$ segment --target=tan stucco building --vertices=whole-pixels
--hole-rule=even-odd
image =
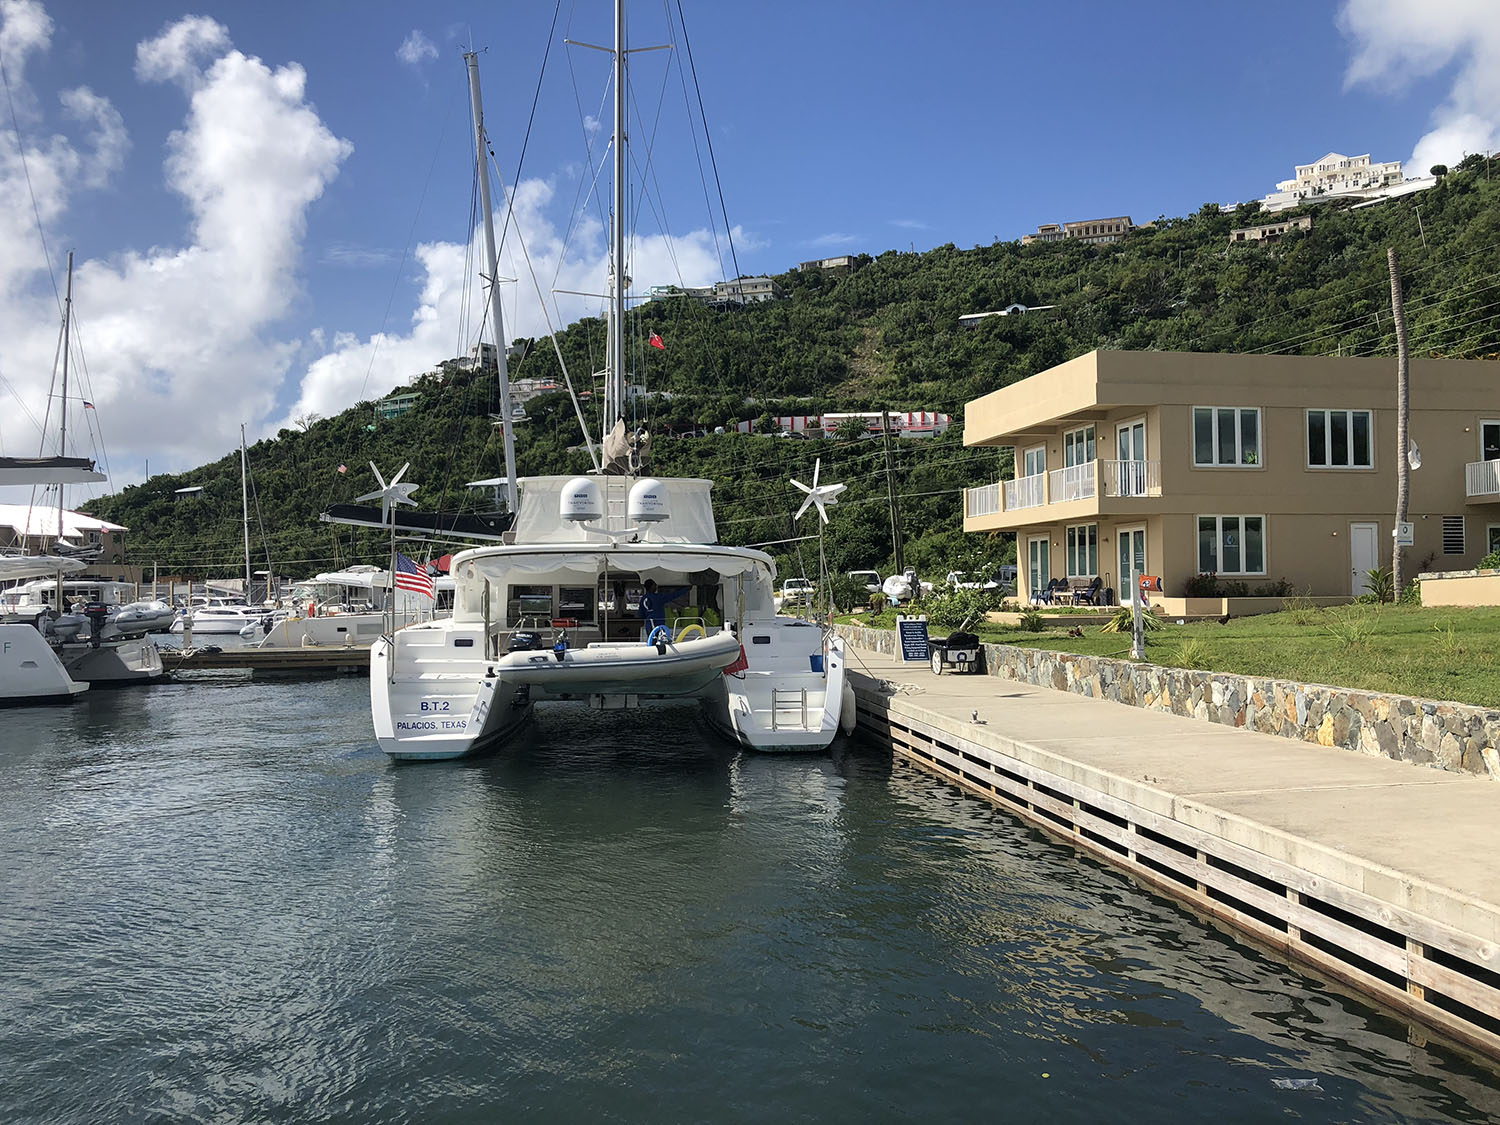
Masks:
[[[972,401],[965,411],[965,445],[1013,447],[1016,478],[966,490],[966,531],[1015,531],[1023,588],[1043,589],[1051,578],[1086,579],[1097,575],[1126,602],[1137,574],[1161,575],[1165,595],[1181,597],[1187,579],[1204,572],[1244,585],[1251,596],[1284,578],[1295,591],[1326,598],[1361,594],[1368,570],[1391,566],[1396,498],[1396,365],[1394,359],[1095,351]],[[1486,361],[1413,360],[1410,379],[1410,436],[1420,451],[1421,467],[1411,473],[1408,520],[1415,526],[1406,569],[1444,571],[1472,567],[1500,542],[1500,364]]]

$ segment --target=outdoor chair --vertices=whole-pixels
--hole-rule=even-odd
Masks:
[[[1074,604],[1079,605],[1085,605],[1096,606],[1102,604],[1103,583],[1101,577],[1095,576],[1086,588],[1074,591]]]

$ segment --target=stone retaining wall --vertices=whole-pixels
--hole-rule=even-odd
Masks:
[[[1438,768],[1500,779],[1500,710],[1327,686],[1157,666],[1115,659],[988,643],[984,647],[987,674],[1120,703]],[[890,655],[898,653],[897,634],[891,630],[837,626],[850,644]]]

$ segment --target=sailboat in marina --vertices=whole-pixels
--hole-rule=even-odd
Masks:
[[[649,440],[626,429],[626,356],[625,119],[626,62],[624,0],[615,0],[613,165],[614,169],[610,301],[600,454],[590,475],[516,478],[510,426],[505,427],[507,482],[516,523],[499,544],[476,547],[453,556],[454,608],[452,618],[393,630],[371,646],[370,690],[373,725],[381,749],[398,760],[449,759],[506,744],[538,708],[561,704],[627,712],[659,705],[695,705],[717,731],[745,746],[767,751],[823,749],[854,720],[853,693],[846,681],[842,639],[819,623],[777,616],[774,600],[775,564],[763,551],[719,544],[708,479],[653,477],[648,470]],[[469,57],[495,338],[503,341],[476,58]],[[502,417],[510,412],[504,349],[498,351]]]

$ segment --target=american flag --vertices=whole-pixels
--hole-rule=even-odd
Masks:
[[[404,589],[423,594],[427,597],[435,600],[435,587],[432,579],[425,570],[410,558],[397,551],[396,561],[395,585],[397,589]]]

